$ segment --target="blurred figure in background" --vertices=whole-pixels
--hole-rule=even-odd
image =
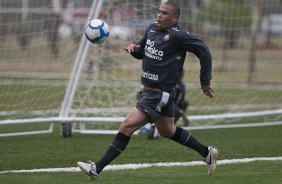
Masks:
[[[175,88],[176,92],[176,95],[174,101],[175,116],[174,123],[176,124],[180,117],[181,117],[183,122],[183,126],[186,127],[189,125],[189,120],[186,114],[186,110],[187,110],[189,106],[189,102],[186,98],[186,87],[182,79],[183,79],[184,74],[184,70],[183,70],[181,79],[180,80],[176,86]]]

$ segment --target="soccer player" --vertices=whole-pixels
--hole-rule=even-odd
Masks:
[[[215,170],[219,153],[218,149],[212,146],[206,146],[199,141],[189,132],[179,127],[174,124],[174,106],[175,87],[181,76],[183,68],[186,52],[193,52],[199,59],[201,68],[200,71],[200,77],[201,89],[206,96],[212,98],[214,92],[210,84],[211,78],[212,61],[210,52],[206,44],[198,38],[186,31],[182,31],[178,25],[178,20],[180,12],[179,5],[167,2],[160,5],[157,15],[156,22],[148,26],[142,39],[137,44],[129,44],[125,50],[134,57],[138,59],[142,59],[142,63],[141,82],[144,86],[144,91],[140,100],[138,100],[136,106],[132,108],[120,125],[119,131],[110,145],[102,157],[95,162],[83,163],[85,162],[77,162],[79,168],[92,179],[94,180],[101,174],[102,170],[122,153],[126,148],[130,140],[133,133],[148,122],[154,122],[157,129],[162,137],[167,138],[182,145],[190,148],[199,153],[208,167],[208,174],[211,175]]]

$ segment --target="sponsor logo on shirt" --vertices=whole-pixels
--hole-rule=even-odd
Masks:
[[[164,54],[163,51],[159,50],[158,50],[154,47],[155,43],[156,42],[149,40],[151,39],[147,39],[145,47],[145,55],[150,58],[161,61],[164,58],[162,58]]]
[[[142,70],[141,75],[144,79],[145,78],[156,81],[158,81],[158,75],[156,74],[150,73],[148,70],[147,72],[143,71]]]

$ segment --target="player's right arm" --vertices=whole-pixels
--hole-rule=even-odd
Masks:
[[[136,44],[130,44],[126,47],[128,48],[123,49],[128,53],[131,54],[134,58],[139,59],[143,59],[143,56],[144,50],[140,45]]]
[[[135,53],[133,52],[138,52],[140,49],[140,45],[134,44],[130,44],[127,46],[128,47],[124,49],[130,54]]]
[[[147,33],[148,27],[147,29],[144,34],[144,35],[141,40],[137,43],[135,44],[133,43],[128,45],[124,50],[133,56],[134,58],[139,59],[143,59],[144,49],[147,39]]]

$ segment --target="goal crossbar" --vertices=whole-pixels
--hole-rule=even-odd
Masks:
[[[53,133],[53,123],[83,123],[81,124],[90,123],[119,123],[123,121],[125,117],[87,117],[89,118],[83,117],[53,117],[51,118],[38,118],[28,119],[6,120],[1,120],[0,125],[8,125],[42,123],[51,123],[51,124],[48,130],[36,131],[27,132],[9,133],[0,133],[0,137],[9,136],[25,135],[29,135],[47,133]],[[239,113],[231,113],[208,115],[199,115],[189,116],[190,121],[213,120],[233,118],[258,117],[256,116],[269,116],[273,115],[282,114],[282,109],[277,109],[275,110],[271,110],[251,112]],[[225,128],[231,128],[246,127],[261,126],[282,125],[282,122],[279,121],[275,122],[252,123],[246,124],[236,124],[220,125],[204,126],[186,127],[187,129],[192,130],[204,129]],[[115,134],[118,130],[94,130],[86,129],[85,126],[80,126],[80,128],[78,129],[73,128],[73,132],[76,132],[84,134]]]
[[[66,123],[83,122],[87,123],[96,122],[110,122],[108,123],[115,122],[119,122],[123,121],[125,117],[53,117],[51,118],[40,118],[26,119],[6,120],[2,120],[0,121],[0,125],[24,124],[39,123],[48,123],[55,122]],[[282,114],[282,109],[278,109],[274,110],[258,111],[254,112],[236,113],[215,114],[213,115],[194,115],[189,116],[189,119],[194,121],[203,120],[215,120],[219,119],[238,118],[250,117],[261,116],[266,116],[273,115]]]

